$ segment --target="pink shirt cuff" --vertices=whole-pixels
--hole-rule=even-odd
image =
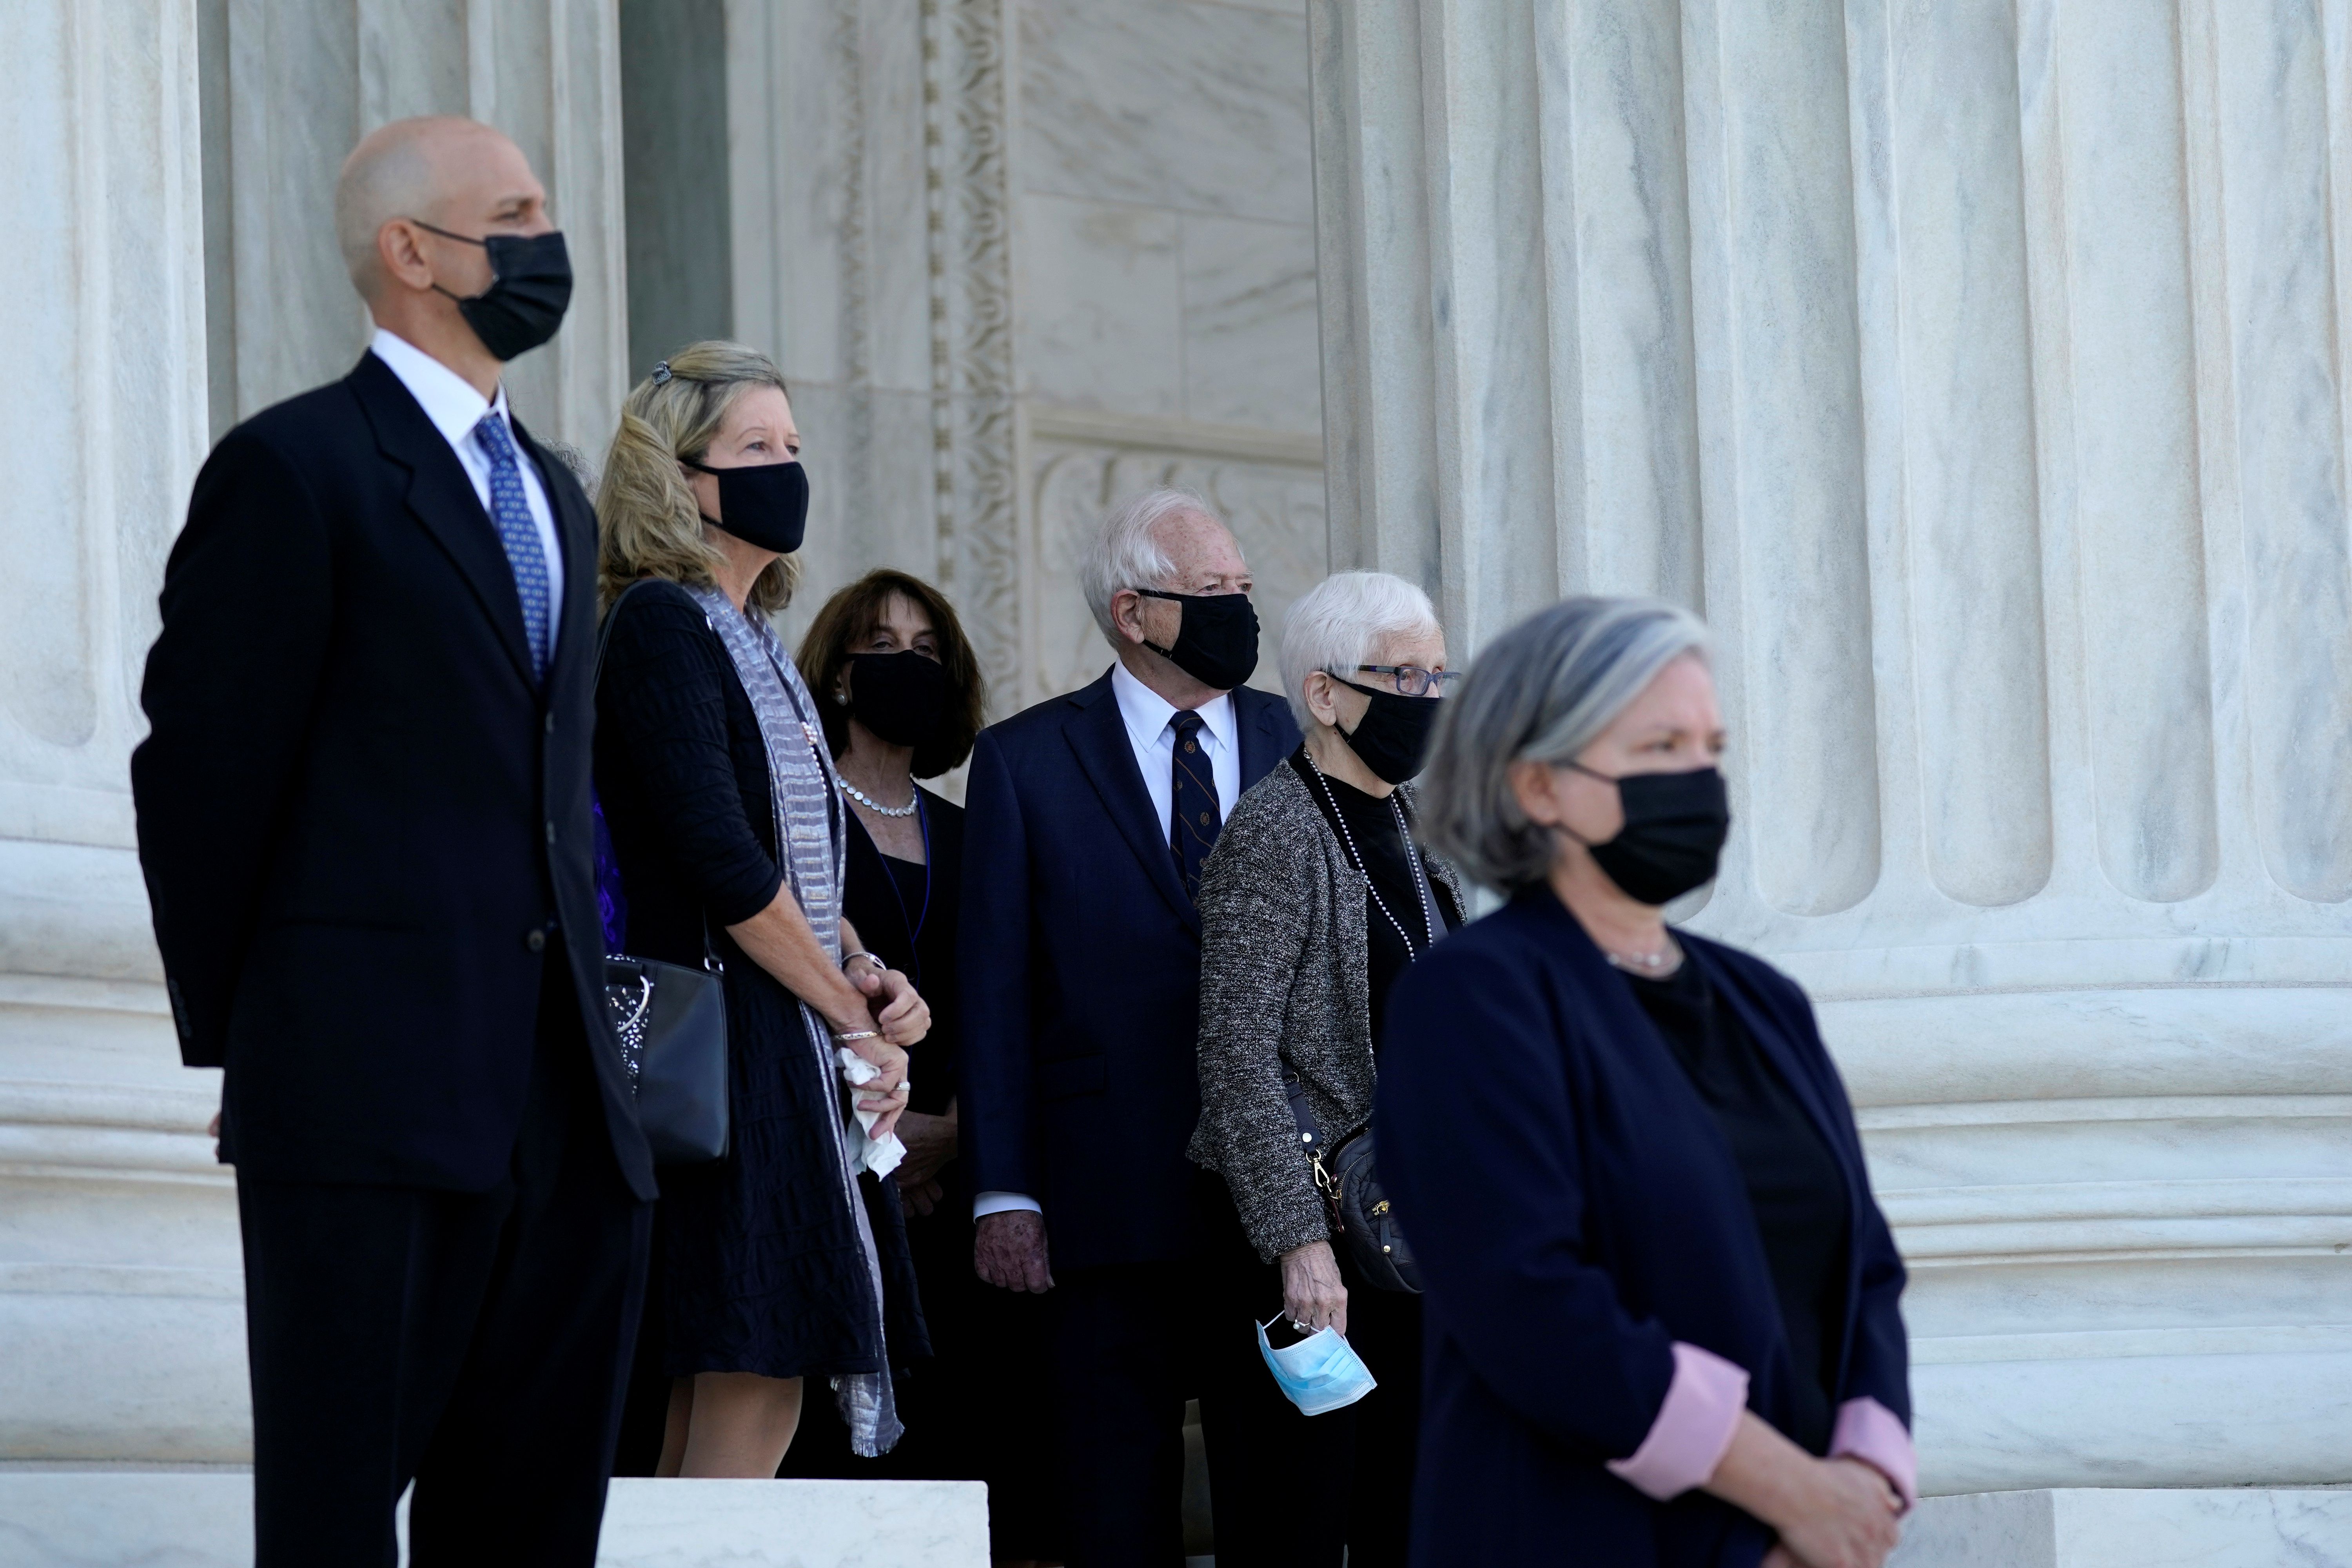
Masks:
[[[1916,1504],[1916,1457],[1911,1435],[1897,1416],[1874,1398],[1864,1396],[1846,1401],[1840,1408],[1830,1447],[1831,1458],[1849,1457],[1864,1461],[1882,1473],[1899,1493],[1906,1511]]]
[[[1675,1364],[1672,1383],[1653,1425],[1637,1450],[1625,1459],[1607,1461],[1608,1470],[1654,1500],[1666,1500],[1707,1480],[1731,1444],[1745,1406],[1749,1375],[1737,1364],[1695,1345],[1677,1342],[1671,1346]]]

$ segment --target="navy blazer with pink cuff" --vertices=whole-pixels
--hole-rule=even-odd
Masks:
[[[1753,1568],[1773,1539],[1762,1522],[1698,1490],[1655,1501],[1604,1468],[1641,1447],[1668,1396],[1677,1340],[1726,1358],[1748,1374],[1748,1408],[1785,1429],[1791,1368],[1774,1287],[1740,1172],[1712,1116],[1627,984],[1549,889],[1539,887],[1442,942],[1399,980],[1389,1004],[1375,1112],[1382,1177],[1421,1265],[1428,1326],[1424,1415],[1413,1513],[1414,1563],[1549,1561],[1569,1549],[1581,1561],[1678,1568]],[[1907,1347],[1898,1303],[1906,1272],[1874,1198],[1849,1101],[1801,989],[1769,965],[1739,951],[1678,931],[1679,940],[1815,1121],[1844,1176],[1852,1207],[1844,1310],[1832,1405],[1868,1398],[1908,1425]]]

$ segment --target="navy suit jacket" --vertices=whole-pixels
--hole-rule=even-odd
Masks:
[[[1415,1563],[1551,1561],[1570,1546],[1581,1562],[1696,1568],[1752,1568],[1771,1542],[1769,1530],[1739,1510],[1697,1491],[1656,1503],[1602,1468],[1640,1447],[1673,1380],[1672,1342],[1687,1341],[1748,1370],[1750,1409],[1785,1430],[1792,1371],[1770,1275],[1740,1173],[1712,1117],[1627,984],[1549,889],[1538,889],[1442,942],[1398,980],[1388,1005],[1375,1113],[1382,1177],[1421,1265],[1426,1317],[1425,1405],[1412,1520]],[[1798,985],[1754,956],[1681,932],[1676,934],[1815,1121],[1842,1167],[1851,1205],[1843,1347],[1832,1404],[1869,1395],[1908,1423],[1907,1349],[1898,1302],[1906,1272],[1872,1194],[1848,1099]]]
[[[1196,1057],[1201,924],[1139,769],[1108,674],[1076,692],[1045,701],[981,733],[967,782],[962,917],[959,938],[962,1025],[959,1082],[961,1156],[971,1189],[1024,1192],[1042,1203],[1055,1268],[1181,1259],[1196,1247],[1186,1146],[1199,1115]],[[1300,742],[1297,729],[1282,700],[1244,687],[1234,692],[1244,792]]]
[[[148,658],[142,700],[152,728],[131,762],[141,856],[185,1063],[225,1067],[223,1155],[247,1177],[486,1191],[507,1176],[526,1103],[546,959],[564,953],[616,1159],[638,1197],[654,1195],[652,1168],[604,1007],[589,798],[596,562],[594,516],[573,478],[514,425],[520,451],[538,467],[559,528],[567,584],[545,682],[534,677],[512,567],[457,456],[392,370],[370,353],[347,377],[260,412],[226,435],[201,470],[162,589],[163,630]]]

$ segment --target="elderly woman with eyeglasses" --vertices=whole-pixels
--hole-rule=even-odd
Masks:
[[[1464,918],[1455,875],[1423,853],[1409,781],[1420,769],[1449,673],[1444,635],[1426,595],[1390,574],[1352,571],[1328,578],[1292,605],[1284,627],[1280,660],[1284,689],[1305,738],[1302,746],[1240,799],[1204,868],[1199,901],[1202,928],[1199,1069],[1202,1110],[1189,1154],[1225,1180],[1249,1240],[1268,1269],[1260,1318],[1279,1314],[1300,1334],[1328,1327],[1347,1336],[1380,1385],[1358,1404],[1312,1418],[1310,1450],[1343,1462],[1315,1467],[1325,1481],[1301,1505],[1323,1512],[1315,1560],[1360,1567],[1403,1561],[1419,1408],[1421,1314],[1418,1296],[1367,1282],[1336,1240],[1308,1147],[1335,1152],[1370,1121],[1385,998],[1395,978]]]

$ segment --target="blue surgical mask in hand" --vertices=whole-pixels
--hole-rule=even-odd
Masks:
[[[1343,1337],[1328,1326],[1297,1343],[1279,1350],[1271,1347],[1265,1324],[1259,1324],[1256,1332],[1262,1352],[1281,1391],[1307,1415],[1313,1416],[1351,1405],[1372,1391],[1378,1385],[1365,1363]]]

